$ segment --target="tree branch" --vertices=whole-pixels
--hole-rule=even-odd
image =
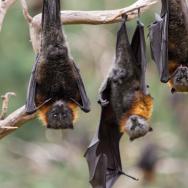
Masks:
[[[138,16],[138,10],[139,8],[141,13],[142,13],[146,10],[152,5],[158,2],[156,1],[158,0],[139,0],[130,6],[125,8],[113,10],[97,11],[61,11],[61,17],[62,23],[67,24],[108,24],[114,23],[122,21],[122,15],[127,14],[128,18],[128,20],[131,20]],[[29,115],[25,112],[25,106],[22,106],[22,107],[18,109],[7,117],[6,119],[2,120],[0,120],[0,139],[4,137],[12,132],[18,128],[26,122],[36,117],[36,113]],[[36,16],[32,18],[29,13],[27,5],[25,0],[20,0],[20,2],[22,6],[24,16],[29,25],[30,35],[31,40],[33,48],[36,54],[38,51],[39,53],[40,45],[41,19],[41,14],[37,15]],[[6,8],[4,8],[5,12],[3,15],[1,11],[0,13],[0,21],[3,20],[5,14],[8,8],[9,8],[11,4],[8,4],[4,3],[6,4]],[[12,2],[12,3],[16,0],[5,0],[5,2]],[[3,0],[1,0],[0,8],[2,5]],[[0,22],[0,27],[1,29],[2,22]]]
[[[148,9],[152,5],[157,3],[157,0],[138,0],[138,1],[131,5],[122,9],[97,11],[74,11],[70,10],[66,11],[61,11],[61,18],[62,24],[90,24],[94,25],[105,24],[110,24],[122,21],[122,16],[127,13],[128,18],[126,19],[131,20],[137,17],[138,15],[138,9],[140,9],[140,13],[142,13]],[[29,17],[29,21],[28,22],[28,17],[26,15],[25,17],[29,25],[30,31],[30,36],[33,48],[36,54],[37,53],[38,53],[40,49],[40,45],[41,19],[41,14],[39,14],[33,17]],[[25,14],[29,15],[28,10],[27,8],[24,9]],[[23,8],[23,3],[26,7],[26,3],[23,2],[26,0],[21,0],[22,6]]]
[[[11,5],[17,0],[0,0],[0,30],[1,32],[3,22],[6,14]]]
[[[35,118],[36,116],[35,112],[34,114],[29,114],[31,115],[26,114],[25,110],[25,106],[22,106],[22,107],[18,109],[9,115],[6,119],[2,120],[0,120],[0,139],[11,133],[13,131],[20,127],[26,122],[30,120]]]

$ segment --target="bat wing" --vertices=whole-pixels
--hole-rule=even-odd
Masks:
[[[71,61],[73,62],[73,67],[74,74],[76,78],[77,85],[79,90],[80,97],[80,101],[74,100],[76,99],[70,99],[74,102],[78,105],[79,105],[81,109],[85,112],[89,112],[90,110],[90,103],[86,93],[84,85],[81,77],[80,72],[75,63],[74,62],[75,61]]]
[[[161,16],[157,15],[156,17],[156,21],[150,26],[150,34],[149,32],[150,40],[150,45],[151,49],[152,57],[158,68],[161,78],[161,82],[165,83],[169,81],[170,78],[168,68],[168,19],[169,15],[168,10],[168,1],[164,0],[162,0],[162,7]]]
[[[28,113],[32,113],[36,111],[37,109],[35,102],[36,90],[37,85],[36,80],[36,73],[37,67],[40,62],[39,57],[39,55],[37,55],[35,62],[33,66],[31,76],[29,82],[27,93],[26,106],[26,112]]]
[[[122,173],[122,168],[120,156],[119,145],[121,135],[119,131],[119,127],[115,121],[115,119],[113,116],[112,110],[109,104],[104,107],[102,107],[101,118],[99,128],[96,135],[93,139],[91,143],[86,152],[85,156],[87,160],[89,168],[90,180],[90,182],[93,188],[111,188],[115,182]]]
[[[132,39],[131,46],[136,59],[136,64],[137,62],[140,71],[139,72],[138,76],[140,77],[141,83],[141,90],[145,93],[147,93],[147,88],[145,79],[146,67],[147,66],[146,55],[145,49],[146,47],[144,33],[144,25],[138,19],[137,24],[137,26]]]

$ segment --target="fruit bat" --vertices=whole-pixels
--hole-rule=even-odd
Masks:
[[[162,0],[162,8],[160,16],[156,14],[156,20],[150,27],[150,40],[152,56],[153,59],[156,64],[160,74],[160,78],[161,82],[166,83],[170,86],[172,93],[177,92],[188,92],[188,8],[186,0]]]
[[[143,179],[145,184],[147,184],[153,182],[155,178],[156,174],[156,166],[160,158],[159,157],[159,147],[157,145],[153,143],[149,143],[144,147],[137,164],[138,168],[142,171],[143,175]]]
[[[75,121],[77,114],[77,109],[78,105],[84,112],[90,112],[90,107],[89,102],[79,70],[76,65],[73,59],[70,57],[69,52],[61,26],[60,13],[60,0],[43,0],[42,23],[41,49],[37,56],[32,72],[28,88],[26,107],[26,112],[31,113],[37,110],[40,118],[47,128],[60,129],[73,128],[73,122]]]
[[[151,96],[147,92],[147,88],[145,82],[145,75],[146,63],[145,50],[144,27],[140,21],[138,21],[136,30],[133,37],[131,45],[129,42],[127,34],[125,22],[123,22],[117,34],[116,53],[115,61],[110,72],[100,90],[100,95],[99,102],[102,108],[99,128],[96,135],[93,139],[85,154],[89,166],[90,182],[93,188],[111,188],[121,174],[127,175],[122,172],[122,168],[119,147],[120,139],[124,132],[127,132],[131,140],[133,140],[146,134],[152,128],[147,124],[152,112],[153,100]]]

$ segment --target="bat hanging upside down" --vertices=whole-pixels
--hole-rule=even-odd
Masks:
[[[103,106],[110,104],[112,107],[119,129],[121,133],[127,132],[131,140],[145,135],[147,132],[153,130],[149,125],[149,121],[152,114],[153,106],[153,98],[148,94],[147,87],[145,82],[146,64],[145,45],[144,32],[144,28],[141,22],[138,21],[136,30],[133,36],[131,46],[129,42],[126,29],[125,24],[122,24],[121,28],[118,33],[117,39],[116,52],[116,58],[115,63],[109,75],[103,84],[100,91],[100,97],[99,102]]]
[[[111,188],[120,175],[126,175],[122,170],[121,160],[119,146],[120,139],[124,132],[127,132],[131,140],[133,140],[144,135],[153,129],[149,125],[149,120],[152,114],[153,100],[151,96],[147,93],[147,89],[145,81],[146,60],[145,53],[144,27],[140,21],[138,21],[136,30],[133,37],[131,46],[129,42],[126,29],[125,22],[123,22],[117,35],[116,54],[115,62],[106,80],[103,84],[100,91],[100,97],[99,102],[102,109],[99,127],[96,135],[93,139],[86,152],[85,156],[88,162],[90,177],[90,182],[93,188]]]
[[[59,129],[73,128],[73,123],[75,120],[77,115],[76,113],[78,105],[83,111],[88,112],[90,111],[90,107],[88,98],[86,94],[83,82],[78,69],[75,64],[73,60],[69,55],[68,47],[67,47],[64,35],[61,27],[60,12],[60,0],[43,0],[42,23],[41,49],[37,57],[32,72],[28,88],[26,107],[26,112],[31,113],[38,111],[39,117],[48,128]]]
[[[186,0],[162,0],[162,6],[161,15],[156,15],[156,20],[150,27],[150,39],[151,45],[152,57],[156,64],[160,74],[161,78],[161,82],[166,83],[170,86],[172,93],[177,92],[188,92],[188,5]]]

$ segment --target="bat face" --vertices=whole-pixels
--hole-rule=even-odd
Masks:
[[[54,103],[51,108],[47,113],[47,119],[48,121],[47,128],[60,129],[64,129],[71,128],[72,130],[73,126],[73,113],[70,107],[64,102],[60,100]]]
[[[148,133],[148,132],[152,131],[152,129],[149,125],[148,121],[144,118],[140,116],[136,115],[131,115],[127,121],[125,127],[126,131],[128,134],[131,141],[132,141],[137,138],[142,137]]]
[[[188,91],[188,67],[184,66],[179,66],[181,67],[178,67],[175,74],[172,79],[173,81],[173,86],[176,92],[177,91]]]

